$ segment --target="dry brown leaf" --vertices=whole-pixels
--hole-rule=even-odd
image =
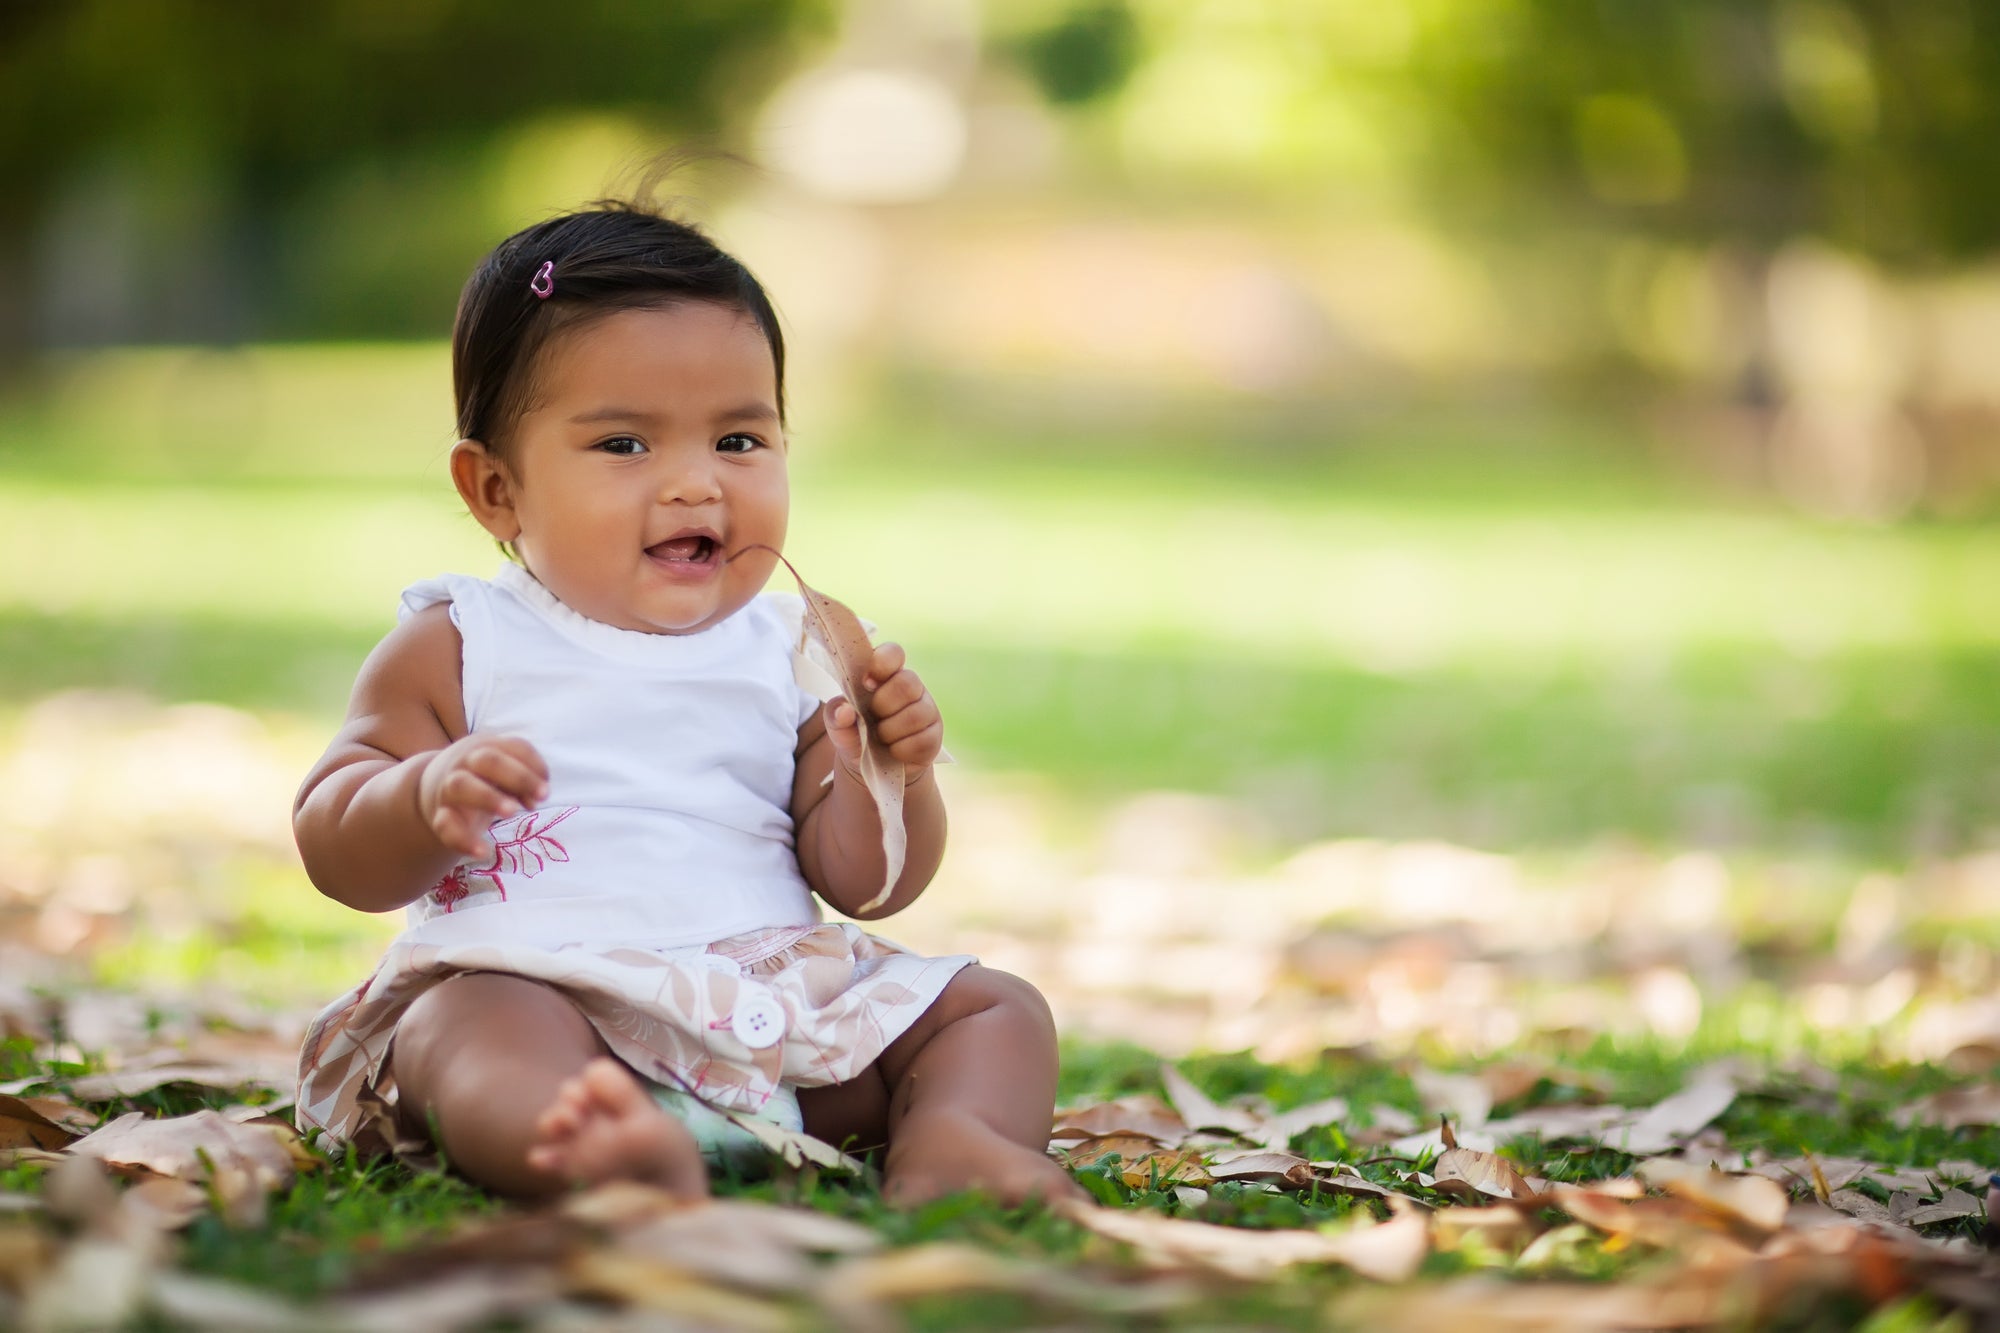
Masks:
[[[1540,1228],[1521,1208],[1506,1204],[1487,1207],[1449,1207],[1437,1210],[1431,1216],[1432,1235],[1438,1250],[1445,1252],[1458,1250],[1470,1236],[1496,1250],[1513,1252],[1521,1250],[1533,1239]]]
[[[1677,1251],[1686,1258],[1707,1262],[1739,1263],[1751,1256],[1751,1250],[1728,1233],[1723,1222],[1699,1204],[1679,1198],[1620,1198],[1595,1188],[1559,1185],[1552,1188],[1552,1202],[1577,1220],[1609,1235],[1663,1249]]]
[[[1442,1284],[1387,1290],[1370,1288],[1342,1300],[1335,1308],[1338,1324],[1397,1333],[1434,1333],[1442,1329],[1475,1328],[1484,1333],[1600,1333],[1606,1330],[1708,1328],[1723,1322],[1732,1313],[1731,1293],[1717,1285],[1633,1283],[1610,1285],[1547,1282],[1508,1283],[1478,1277]]]
[[[1258,1123],[1257,1117],[1245,1110],[1223,1106],[1211,1100],[1179,1070],[1171,1065],[1161,1065],[1160,1075],[1167,1097],[1185,1124],[1192,1130],[1212,1129],[1248,1136],[1253,1135]]]
[[[160,1233],[145,1228],[116,1234],[92,1232],[80,1236],[56,1253],[52,1266],[29,1288],[24,1305],[23,1327],[32,1330],[88,1330],[125,1328],[134,1321],[144,1302],[150,1278],[163,1257]]]
[[[1247,1136],[1254,1141],[1273,1150],[1287,1149],[1294,1138],[1315,1129],[1340,1123],[1348,1118],[1351,1109],[1346,1098],[1336,1097],[1300,1106],[1264,1119]]]
[[[1699,1072],[1685,1088],[1646,1111],[1621,1134],[1607,1134],[1606,1142],[1636,1156],[1656,1155],[1701,1131],[1731,1106],[1738,1092],[1735,1078],[1725,1070],[1713,1066]]]
[[[1031,1291],[1048,1286],[1053,1274],[960,1242],[931,1242],[848,1260],[828,1270],[818,1290],[834,1306],[890,1303],[970,1291]]]
[[[370,1325],[331,1320],[306,1312],[268,1293],[240,1284],[167,1269],[154,1274],[148,1288],[147,1305],[173,1327],[203,1330],[207,1333],[332,1333],[374,1327],[453,1327],[447,1324]]]
[[[1938,1201],[1912,1210],[1900,1219],[1907,1225],[1917,1227],[1966,1218],[1983,1216],[1984,1210],[1981,1200],[1968,1191],[1954,1187],[1945,1190]]]
[[[1478,1076],[1420,1068],[1412,1072],[1411,1078],[1423,1107],[1433,1114],[1442,1113],[1464,1128],[1477,1128],[1489,1119],[1495,1098],[1487,1083]]]
[[[1667,1159],[1652,1159],[1638,1165],[1637,1173],[1650,1184],[1680,1198],[1688,1199],[1722,1218],[1746,1228],[1760,1238],[1782,1227],[1791,1201],[1784,1187],[1760,1175],[1731,1175],[1711,1168]]]
[[[1215,1181],[1252,1181],[1276,1185],[1288,1189],[1309,1189],[1319,1177],[1312,1167],[1304,1158],[1288,1153],[1267,1151],[1248,1151],[1213,1157],[1208,1164],[1208,1173]]]
[[[251,1041],[227,1039],[220,1034],[206,1034],[187,1047],[165,1047],[128,1054],[113,1071],[63,1081],[73,1098],[92,1103],[137,1096],[164,1086],[181,1085],[242,1094],[256,1092],[278,1095],[273,1105],[289,1104],[296,1076],[296,1047],[276,1044],[266,1036]]]
[[[268,1192],[288,1185],[295,1176],[294,1160],[279,1131],[268,1126],[239,1124],[214,1111],[206,1110],[187,1116],[153,1120],[136,1111],[69,1145],[67,1152],[122,1167],[144,1169],[157,1174],[206,1184],[224,1217],[231,1225],[253,1226],[261,1222]]]
[[[161,1231],[179,1230],[207,1210],[208,1200],[206,1192],[193,1182],[162,1177],[139,1181],[127,1188],[118,1200],[119,1212],[135,1224]]]
[[[786,1333],[795,1323],[784,1306],[708,1283],[682,1269],[636,1253],[605,1247],[582,1247],[569,1256],[560,1270],[567,1286],[575,1293],[645,1308],[666,1311],[699,1327],[758,1333]]]
[[[1831,1192],[1827,1201],[1828,1206],[1839,1213],[1862,1222],[1891,1226],[1902,1226],[1901,1222],[1892,1214],[1886,1205],[1857,1190],[1849,1189],[1839,1189]],[[1787,1218],[1796,1218],[1795,1210]]]
[[[28,1147],[47,1149],[60,1149],[84,1131],[52,1118],[45,1108],[62,1107],[63,1103],[42,1099],[30,1099],[0,1094],[0,1151]]]
[[[1433,1188],[1462,1200],[1475,1201],[1484,1198],[1511,1200],[1530,1200],[1538,1197],[1538,1192],[1511,1162],[1495,1154],[1468,1148],[1454,1147],[1445,1149],[1432,1166]]]
[[[1342,1264],[1360,1276],[1382,1283],[1407,1282],[1419,1269],[1432,1246],[1428,1210],[1409,1208],[1399,1210],[1389,1221],[1370,1224],[1366,1221],[1343,1231],[1323,1234],[1330,1245],[1329,1260]]]
[[[1097,1137],[1120,1132],[1147,1136],[1167,1146],[1179,1146],[1191,1129],[1174,1110],[1158,1098],[1143,1093],[1106,1102],[1060,1110],[1056,1113],[1052,1135],[1053,1139]]]
[[[869,912],[886,902],[903,872],[907,850],[907,834],[903,815],[905,770],[869,722],[868,705],[873,691],[865,684],[874,649],[858,617],[842,603],[810,587],[786,558],[774,548],[759,544],[740,549],[731,559],[753,550],[768,550],[784,564],[797,583],[806,608],[803,628],[837,663],[840,680],[857,717],[861,737],[860,774],[875,803],[881,826],[886,872],[883,888],[858,909],[859,914]]]
[[[1934,1124],[1948,1130],[1969,1126],[1985,1126],[2000,1125],[2000,1083],[1988,1083],[1968,1087],[1944,1090],[1907,1104],[1892,1114],[1892,1121],[1903,1128],[1918,1124]]]
[[[1119,1177],[1132,1189],[1177,1184],[1201,1186],[1213,1183],[1201,1153],[1195,1150],[1166,1148],[1140,1136],[1117,1134],[1086,1141],[1064,1152],[1066,1164],[1072,1169],[1091,1165],[1116,1155],[1119,1160]]]
[[[1345,1232],[1290,1230],[1252,1231],[1122,1209],[1066,1204],[1057,1210],[1096,1234],[1131,1246],[1145,1265],[1166,1270],[1198,1269],[1247,1281],[1262,1281],[1290,1266],[1303,1263],[1340,1263],[1371,1276],[1413,1272],[1428,1247],[1428,1232],[1422,1214],[1415,1211],[1380,1226],[1398,1228],[1384,1236],[1351,1239],[1361,1227]],[[1402,1280],[1393,1275],[1380,1280]]]

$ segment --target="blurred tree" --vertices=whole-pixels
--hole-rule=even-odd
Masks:
[[[197,267],[221,253],[242,310],[215,328],[213,302],[165,302],[143,334],[243,336],[286,324],[278,309],[303,276],[284,242],[304,221],[297,214],[324,202],[324,182],[343,173],[393,182],[399,173],[431,180],[434,207],[449,210],[468,160],[501,129],[555,110],[613,110],[674,133],[715,135],[740,124],[828,8],[823,0],[735,0],[666,5],[597,0],[554,6],[533,0],[8,0],[0,15],[0,301],[0,356],[20,353],[30,342],[35,253],[94,223],[92,181],[108,175],[142,185],[141,225],[163,222],[205,238],[181,257]],[[429,220],[374,217],[383,252]],[[404,332],[405,311],[384,310],[378,332]]]
[[[1093,0],[1031,21],[1004,41],[1050,102],[1064,105],[1085,103],[1117,91],[1130,74],[1138,58],[1138,29],[1130,9],[1120,0]]]
[[[2000,240],[2000,174],[1991,169],[1992,144],[2000,126],[2000,8],[1974,0],[1544,0],[1432,0],[1404,72],[1429,92],[1435,128],[1432,173],[1438,199],[1487,219],[1596,215],[1622,227],[1769,248],[1804,233],[1900,268],[1939,265],[1990,252]]]

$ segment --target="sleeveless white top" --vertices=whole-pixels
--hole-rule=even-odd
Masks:
[[[537,808],[492,826],[492,855],[463,861],[409,909],[406,940],[434,943],[508,942],[557,949],[575,946],[663,949],[700,945],[759,928],[814,925],[822,918],[797,863],[790,812],[797,730],[821,703],[795,669],[799,599],[765,596],[705,631],[680,636],[629,631],[586,618],[560,601],[528,573],[510,562],[491,581],[451,574],[415,584],[403,593],[399,619],[445,601],[463,640],[462,683],[467,727],[529,740],[548,763],[549,797]]]

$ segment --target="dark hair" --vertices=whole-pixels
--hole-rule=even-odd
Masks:
[[[699,300],[740,309],[756,321],[770,346],[775,367],[780,421],[784,420],[784,345],[776,314],[766,292],[748,268],[692,226],[637,203],[606,200],[524,229],[503,241],[475,268],[460,297],[451,340],[458,437],[478,440],[496,450],[532,399],[534,369],[541,350],[557,334],[612,313]],[[545,264],[553,291],[545,299],[530,288]]]

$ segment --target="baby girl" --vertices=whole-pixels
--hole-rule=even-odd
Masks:
[[[449,470],[469,512],[512,556],[491,581],[448,575],[405,590],[398,623],[361,667],[345,724],[301,787],[293,824],[306,869],[320,892],[364,912],[407,908],[408,924],[369,979],[320,1014],[302,1052],[299,1122],[369,1153],[430,1138],[453,1167],[491,1190],[523,1198],[620,1177],[699,1197],[748,1116],[861,1150],[882,1145],[885,1193],[904,1202],[975,1187],[1010,1201],[1081,1194],[1045,1153],[1058,1067],[1048,1006],[1029,984],[960,956],[923,958],[849,924],[823,924],[816,899],[865,920],[899,912],[924,890],[942,857],[946,817],[932,769],[943,745],[940,709],[894,643],[875,646],[860,699],[821,698],[801,681],[798,599],[760,596],[785,538],[789,507],[783,341],[771,303],[752,273],[696,229],[638,206],[604,203],[512,235],[480,264],[463,291],[452,338],[458,435]],[[885,902],[864,913],[888,877],[880,815],[860,776],[860,707],[905,774],[906,863]]]

